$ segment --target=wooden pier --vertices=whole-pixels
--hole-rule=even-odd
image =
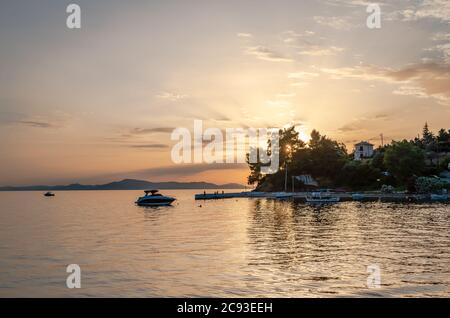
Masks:
[[[449,198],[438,200],[440,201],[435,201],[431,199],[430,195],[422,194],[389,193],[391,194],[381,193],[360,193],[356,196],[352,193],[347,192],[343,193],[340,192],[336,193],[330,192],[330,194],[335,197],[339,197],[340,202],[350,201],[367,202],[376,202],[378,201],[385,202],[441,202],[448,203],[450,202]],[[251,192],[247,191],[245,192],[223,193],[219,192],[211,193],[195,194],[195,200],[213,200],[239,198],[260,198],[286,200],[291,200],[301,202],[306,202],[306,196],[310,195],[310,192],[296,192],[292,193],[278,192]]]

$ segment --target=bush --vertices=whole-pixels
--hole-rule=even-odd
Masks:
[[[393,193],[394,191],[394,187],[390,185],[383,184],[381,188],[381,192],[384,193]]]
[[[423,177],[418,177],[416,181],[416,191],[419,193],[429,193],[441,191],[446,185],[440,180],[435,178]]]
[[[379,184],[379,180],[381,177],[381,173],[379,169],[373,168],[370,164],[363,162],[355,161],[351,161],[346,163],[338,175],[337,181],[337,185],[349,187],[353,189],[359,189],[363,188],[368,189],[374,189],[378,188]]]

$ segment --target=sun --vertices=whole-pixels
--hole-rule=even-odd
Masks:
[[[310,135],[304,130],[303,129],[299,131],[299,137],[303,142],[308,143],[310,139]]]

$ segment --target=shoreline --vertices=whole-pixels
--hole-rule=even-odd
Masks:
[[[431,194],[417,194],[395,193],[373,193],[351,192],[330,192],[331,195],[335,197],[339,197],[339,202],[355,201],[358,202],[393,202],[416,203],[424,202],[441,203],[450,203],[448,195],[446,199],[434,200],[431,198]],[[310,194],[310,192],[236,192],[234,193],[220,193],[216,194],[212,193],[195,194],[195,200],[210,200],[221,199],[244,198],[261,198],[281,200],[293,200],[299,202],[306,202],[306,196]],[[354,194],[359,194],[358,198],[353,197]],[[283,197],[277,197],[281,195]]]

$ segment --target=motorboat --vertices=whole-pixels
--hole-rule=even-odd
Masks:
[[[356,193],[352,194],[352,200],[357,201],[363,201],[365,198],[364,194],[359,193]]]
[[[44,193],[44,196],[48,197],[52,197],[56,195],[55,194],[51,192],[48,192]]]
[[[165,196],[159,193],[158,194],[159,190],[147,190],[143,192],[146,194],[145,195],[141,197],[139,197],[135,203],[140,206],[167,206],[171,204],[171,203],[177,199],[174,198],[169,196]]]
[[[311,195],[307,195],[306,197],[306,201],[307,203],[316,204],[325,204],[336,203],[340,201],[340,198],[337,196],[332,196],[330,193],[326,192],[312,192]]]
[[[431,194],[430,197],[432,201],[447,201],[448,199],[448,194],[444,194],[446,193],[442,194]]]
[[[274,193],[274,195],[275,199],[282,200],[287,200],[292,198],[293,196],[293,194],[291,193],[281,192],[278,192]]]

